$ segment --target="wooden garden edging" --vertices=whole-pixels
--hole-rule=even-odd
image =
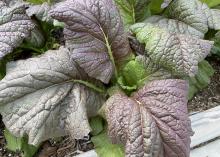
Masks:
[[[191,148],[196,147],[198,148],[196,148],[191,150],[191,154],[190,157],[220,157],[220,139],[214,140],[218,137],[220,137],[220,106],[216,107],[203,112],[197,113],[191,116],[190,117],[192,124],[193,131],[195,132],[194,136],[192,137]],[[208,142],[211,141],[213,142]]]

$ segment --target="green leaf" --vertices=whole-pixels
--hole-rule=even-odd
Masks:
[[[157,14],[162,12],[164,10],[161,8],[161,4],[162,5],[164,0],[153,0],[150,4],[150,9],[152,13],[153,14]]]
[[[20,151],[22,147],[22,138],[18,138],[14,136],[6,129],[4,132],[4,135],[7,142],[7,146],[6,144],[7,149],[8,149],[15,152],[18,151]]]
[[[122,73],[125,79],[126,85],[133,86],[137,85],[138,81],[142,79],[146,76],[146,72],[143,66],[136,60],[133,60],[131,61],[127,64],[123,70],[123,72]]]
[[[103,157],[122,157],[126,156],[124,154],[123,147],[119,145],[113,144],[111,142],[107,135],[106,130],[104,131],[100,134],[96,136],[92,137],[92,139],[91,139],[94,145],[96,151],[98,155],[98,156]]]
[[[211,49],[211,53],[220,57],[220,31],[218,31],[213,38],[210,39],[213,40],[215,42],[213,48]]]
[[[28,2],[35,4],[41,4],[45,2],[52,3],[50,2],[54,0],[25,0]]]
[[[126,84],[126,82],[124,78],[125,77],[120,76],[117,81],[117,82],[122,89],[124,90],[126,94],[130,95],[132,91],[136,90],[137,89],[137,85],[131,85],[131,86]]]
[[[198,70],[198,63],[200,62],[209,54],[214,42],[206,40],[202,40],[194,37],[180,34],[171,33],[164,29],[162,29],[151,24],[137,23],[131,27],[132,32],[135,34],[140,43],[145,43],[145,49],[147,54],[155,64],[170,70],[171,72],[181,76],[187,76],[194,77]]]
[[[190,86],[189,90],[188,99],[192,99],[195,94],[206,87],[207,87],[210,82],[210,78],[214,75],[214,70],[210,64],[205,60],[199,63],[199,67],[197,75],[194,77],[188,78],[189,82],[189,88]]]
[[[91,118],[90,123],[90,125],[91,129],[92,127],[92,133],[91,131],[92,135],[97,135],[103,131],[104,127],[103,119],[99,116],[98,116]]]
[[[155,15],[144,20],[145,23],[150,23],[154,25],[163,29],[166,29],[168,32],[173,33],[189,35],[194,36],[198,38],[204,38],[204,33],[185,23],[181,21],[175,19],[171,19],[163,16]]]
[[[150,11],[148,6],[151,1],[152,0],[115,0],[116,3],[120,11],[120,13],[122,17],[124,23],[126,27],[128,27],[133,24],[137,22],[139,22],[143,21],[146,17],[150,16]]]
[[[166,70],[153,63],[153,61],[149,58],[144,56],[138,55],[135,60],[132,60],[126,64],[126,65],[122,71],[122,76],[118,78],[118,83],[122,89],[124,89],[127,94],[129,95],[129,93],[133,91],[147,83],[151,82],[153,80],[157,80],[171,78],[171,74]]]
[[[168,17],[172,19],[175,19],[181,21],[202,32],[203,33],[207,33],[207,32],[209,28],[211,29],[220,30],[220,10],[216,9],[211,9],[204,3],[198,0],[192,0],[188,1],[184,0],[175,0],[169,5],[166,11]]]
[[[30,145],[28,143],[28,139],[27,138],[23,138],[22,141],[22,149],[21,149],[23,153],[23,157],[33,157],[36,153],[38,150],[39,146],[35,147],[36,146]]]
[[[35,27],[34,31],[33,29],[30,36],[25,40],[30,46],[31,47],[42,48],[45,44],[45,38],[43,34],[43,32],[39,27]]]
[[[36,147],[28,144],[28,141],[26,137],[19,138],[14,136],[15,135],[12,135],[7,129],[4,131],[4,135],[7,142],[7,147],[6,145],[7,149],[8,149],[15,152],[17,151],[21,151],[22,153],[22,157],[32,157],[37,151],[39,147],[39,146]]]
[[[214,45],[211,51],[211,53],[220,57],[220,46],[216,45],[218,46]]]
[[[205,3],[210,7],[214,7],[220,4],[220,0],[200,0]]]

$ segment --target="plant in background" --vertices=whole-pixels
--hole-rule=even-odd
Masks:
[[[5,36],[1,38],[1,58],[10,53],[14,53],[18,51],[31,50],[36,52],[40,55],[24,60],[12,61],[7,64],[5,77],[0,81],[0,111],[6,128],[17,137],[23,137],[27,135],[29,144],[37,145],[48,139],[68,135],[75,139],[80,139],[89,134],[93,130],[92,140],[100,156],[115,156],[188,157],[190,150],[190,137],[193,133],[191,128],[187,110],[187,96],[191,98],[199,90],[209,83],[209,78],[213,73],[212,67],[204,60],[211,50],[215,42],[203,39],[210,28],[216,30],[220,29],[220,11],[216,9],[211,9],[205,4],[197,0],[169,0],[162,3],[163,12],[159,15],[151,15],[153,2],[149,0],[114,0],[66,0],[58,3],[52,2],[36,5],[17,0],[13,4],[1,1],[0,23],[1,33]],[[62,38],[65,44],[57,42],[50,36],[45,37],[45,32],[50,32],[58,27],[62,31]],[[102,120],[89,121],[88,118],[96,116],[98,112],[108,122],[104,125]],[[112,142],[120,145],[112,145],[107,138],[106,129]]]

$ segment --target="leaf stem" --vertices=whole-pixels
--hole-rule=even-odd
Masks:
[[[112,52],[111,47],[111,45],[109,43],[108,38],[105,34],[101,26],[100,27],[100,28],[104,36],[105,40],[108,53],[109,56],[112,63],[114,67],[114,72],[116,79],[118,78],[118,74],[116,66]]]
[[[132,5],[132,17],[133,21],[132,19],[133,23],[131,24],[135,24],[136,22],[135,16],[135,12],[134,5]]]
[[[21,45],[23,46],[19,46],[19,48],[32,50],[32,51],[36,52],[40,54],[42,54],[42,51],[32,47],[27,47],[29,46]]]
[[[81,80],[72,80],[72,82],[77,83],[83,84],[84,85],[100,93],[104,93],[105,91],[105,90],[98,87],[91,83]]]

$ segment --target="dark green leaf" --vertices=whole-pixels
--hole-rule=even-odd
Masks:
[[[7,142],[7,146],[6,144],[7,149],[8,149],[15,152],[18,151],[20,151],[22,147],[22,138],[18,138],[14,136],[6,129],[4,132],[4,135]]]
[[[54,0],[25,0],[28,2],[35,4],[41,4],[45,2],[50,2]]]
[[[91,118],[90,122],[90,126],[92,129],[92,133],[91,131],[92,135],[97,135],[101,132],[102,132],[104,128],[104,124],[103,120],[100,116],[96,116],[96,117]]]
[[[210,7],[214,7],[220,4],[220,0],[200,0],[205,3]]]
[[[7,149],[8,149],[15,152],[17,151],[21,151],[22,152],[22,156],[25,157],[32,157],[37,151],[39,147],[39,146],[36,147],[28,144],[28,141],[26,137],[19,138],[14,136],[15,135],[12,135],[7,129],[4,131],[4,135],[7,142],[7,147],[6,145]]]
[[[162,4],[164,0],[153,0],[150,4],[150,10],[151,10],[153,14],[157,14],[162,12],[163,10],[161,7]]]
[[[189,90],[188,99],[192,99],[195,94],[206,87],[207,87],[210,82],[210,77],[214,75],[214,70],[210,64],[206,61],[205,60],[199,63],[199,65],[198,72],[195,77],[188,78],[190,87]]]

